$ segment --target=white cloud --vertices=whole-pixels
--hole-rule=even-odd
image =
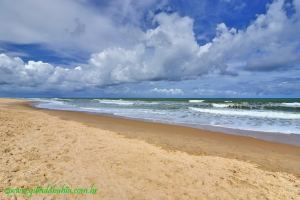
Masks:
[[[193,31],[193,21],[187,17],[181,17],[176,14],[169,15],[162,13],[154,17],[155,22],[159,23],[159,26],[144,32],[139,43],[130,48],[122,48],[120,47],[108,48],[98,53],[93,54],[87,65],[71,69],[65,69],[60,67],[56,67],[46,64],[52,67],[52,72],[47,79],[43,76],[44,85],[51,86],[56,84],[60,87],[85,87],[102,86],[130,82],[135,82],[151,80],[160,80],[164,79],[171,80],[178,80],[190,76],[195,76],[199,74],[206,73],[210,70],[209,68],[197,63],[202,54],[207,51],[208,46],[199,47],[195,39]],[[3,54],[0,61],[9,60],[13,63],[18,60],[18,69],[14,69],[14,64],[3,64],[3,69],[8,67],[17,72],[20,80],[26,79],[26,77],[30,77],[26,65],[34,66],[30,74],[34,72],[38,75],[34,78],[34,82],[37,82],[38,77],[42,76],[40,71],[35,68],[46,65],[45,63],[30,61],[27,65],[19,58],[11,58]]]
[[[162,94],[169,95],[180,95],[184,93],[182,89],[176,88],[172,88],[168,89],[164,88],[155,88],[151,90],[151,91]]]
[[[28,86],[38,86],[43,85],[43,84],[48,82],[48,80],[53,74],[56,69],[58,69],[47,63],[30,61],[28,63],[24,63],[19,57],[11,58],[4,54],[0,54],[0,83],[5,84],[9,84],[23,86],[21,85]]]
[[[229,28],[224,24],[219,24],[217,28],[217,35],[211,42],[199,47],[196,41],[193,30],[193,20],[187,17],[181,17],[176,14],[167,15],[163,13],[156,16],[154,19],[159,25],[156,29],[151,29],[144,33],[143,39],[135,46],[131,48],[122,48],[106,49],[98,54],[94,54],[89,64],[102,69],[99,75],[104,74],[104,78],[98,77],[106,83],[110,84],[126,82],[131,82],[149,80],[177,80],[193,78],[200,75],[214,71],[220,71],[224,73],[231,73],[227,70],[256,70],[260,71],[273,70],[280,68],[286,68],[300,64],[300,58],[299,54],[300,42],[297,37],[300,35],[300,22],[299,17],[300,11],[299,0],[295,2],[296,13],[290,18],[288,18],[283,8],[284,0],[279,0],[271,4],[266,14],[257,16],[257,19],[244,30],[237,30],[233,28]]]
[[[211,47],[207,55],[208,57],[215,56],[219,63],[229,64],[235,62],[244,62],[244,65],[239,66],[249,70],[271,70],[279,68],[286,68],[300,64],[300,58],[299,54],[300,42],[298,38],[300,34],[300,0],[294,0],[295,14],[290,17],[289,18],[283,8],[284,0],[278,0],[270,4],[266,14],[258,15],[256,20],[244,30],[237,30],[233,28],[229,28],[224,24],[219,24],[217,28],[218,35],[211,43]]]
[[[62,0],[25,0],[21,1],[11,0],[0,0],[0,26],[1,28],[0,41],[3,41],[20,44],[42,44],[53,50],[57,51],[62,54],[70,54],[76,51],[89,53],[99,51],[110,46],[117,44],[121,46],[127,46],[135,43],[140,34],[141,30],[135,26],[128,24],[125,26],[121,26],[114,21],[112,17],[105,13],[107,11],[94,9],[88,2],[84,3],[80,1],[68,0],[60,1]],[[156,2],[151,0],[148,4]],[[111,8],[111,12],[115,12]],[[112,3],[116,1],[109,1]]]
[[[183,77],[205,73],[210,69],[202,65],[198,66],[197,60],[206,47],[199,47],[194,37],[193,28],[193,21],[187,17],[181,17],[176,14],[168,15],[163,13],[156,16],[154,20],[160,25],[157,28],[146,31],[139,43],[131,48],[110,48],[96,54],[93,54],[89,63],[90,69],[89,71],[97,70],[99,76],[95,77],[95,81],[103,80],[105,83],[112,84],[126,82],[131,82],[149,80],[158,80],[162,79],[173,80],[179,80]]]

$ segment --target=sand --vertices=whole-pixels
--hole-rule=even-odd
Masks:
[[[49,111],[31,108],[16,100],[0,99],[0,199],[10,199],[2,191],[8,187],[28,187],[54,185],[68,185],[72,187],[87,187],[94,185],[98,190],[96,195],[48,195],[34,196],[30,199],[300,199],[300,148],[295,146],[266,142],[251,138],[192,129],[183,127],[149,123],[123,119],[115,119],[105,116],[98,116],[75,112]],[[23,196],[16,196],[15,199],[27,199]]]

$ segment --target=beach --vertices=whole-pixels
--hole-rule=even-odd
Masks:
[[[81,112],[48,110],[33,108],[28,101],[9,99],[0,99],[0,149],[1,153],[0,168],[0,199],[14,199],[4,194],[4,190],[9,187],[30,187],[52,185],[68,185],[72,187],[88,187],[92,185],[97,188],[97,194],[73,195],[35,195],[30,199],[182,199],[300,199],[300,147],[276,142],[265,141],[245,136],[231,135],[188,127],[127,119]],[[17,195],[17,199],[29,199],[29,197]]]

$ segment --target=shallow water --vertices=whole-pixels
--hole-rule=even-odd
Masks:
[[[226,128],[239,130],[291,134],[300,134],[300,99],[99,99],[93,98],[85,99],[71,98],[73,99],[51,98],[40,98],[36,99],[31,99],[39,102],[36,106],[40,108],[81,111],[109,114],[125,117],[177,124],[183,124],[201,128],[209,126],[221,128]]]

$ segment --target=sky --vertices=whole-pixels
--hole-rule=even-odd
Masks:
[[[182,98],[226,97],[231,98],[300,97],[300,0],[254,0],[250,1],[232,0],[114,0],[107,1],[100,0],[0,0],[0,96],[13,97],[140,97],[151,98],[155,97]]]

